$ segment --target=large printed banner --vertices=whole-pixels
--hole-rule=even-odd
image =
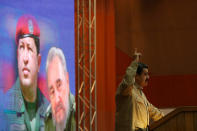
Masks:
[[[75,130],[75,116],[74,118],[75,110],[75,74],[74,29],[74,0],[22,0],[18,1],[14,0],[4,0],[0,2],[0,51],[0,123],[4,123],[5,126],[0,126],[0,130],[39,130],[43,129],[48,130],[60,130],[62,129]]]

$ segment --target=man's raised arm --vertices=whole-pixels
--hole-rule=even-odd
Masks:
[[[135,81],[135,77],[138,65],[139,60],[141,55],[141,53],[137,52],[137,49],[135,49],[133,57],[134,58],[132,62],[128,68],[127,67],[126,73],[123,79],[118,88],[117,93],[117,94],[127,96],[127,95],[131,95],[131,91],[133,87],[133,85]]]

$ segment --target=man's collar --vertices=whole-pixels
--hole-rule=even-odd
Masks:
[[[47,104],[46,101],[46,100],[38,87],[37,88],[37,99],[36,97],[37,103],[37,108],[39,109],[40,108],[44,108],[39,110],[42,110],[41,111],[42,116],[44,111],[43,112],[42,109],[43,110],[45,109]],[[21,100],[21,107],[19,111],[22,111],[22,113],[25,109],[24,105],[25,107],[25,101],[23,96],[22,93],[20,86],[20,82],[19,78],[17,78],[15,86],[16,90],[14,90],[19,92],[17,99],[20,99],[18,101],[20,102]]]

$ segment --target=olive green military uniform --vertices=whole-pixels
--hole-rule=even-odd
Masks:
[[[69,94],[69,112],[67,121],[66,125],[66,129],[65,127],[64,131],[75,131],[76,129],[75,111],[76,112],[75,98],[70,92]],[[55,131],[56,129],[55,125],[53,123],[52,114],[51,105],[49,105],[45,114],[46,114],[45,119],[45,131]]]
[[[32,131],[31,124],[32,120],[31,122],[29,115],[27,111],[26,106],[21,90],[20,86],[19,77],[16,81],[16,82],[12,88],[8,90],[8,91],[6,94],[6,101],[7,105],[6,105],[4,110],[5,118],[8,124],[8,130],[13,131]],[[44,112],[46,111],[47,103],[46,99],[44,97],[39,90],[37,90],[38,98],[37,96],[36,110],[34,120],[34,124],[33,129],[36,131],[43,131],[44,129],[44,116],[45,118]]]
[[[132,62],[130,66],[127,68],[126,73],[122,81],[117,89],[116,96],[116,125],[115,130],[118,131],[134,131],[140,129],[145,130],[143,131],[147,130],[147,126],[149,125],[149,118],[151,118],[155,121],[158,120],[163,117],[163,113],[161,112],[150,103],[149,102],[146,97],[144,93],[142,92],[142,88],[136,83],[135,82],[135,77],[138,65],[139,64],[136,61]],[[126,96],[122,94],[123,92],[126,88],[132,88],[131,92],[127,95]]]

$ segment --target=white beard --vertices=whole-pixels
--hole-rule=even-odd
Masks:
[[[68,104],[65,106],[67,107],[66,111],[66,115],[64,119],[63,119],[61,123],[57,123],[53,114],[52,112],[53,123],[56,127],[56,131],[65,131],[63,130],[67,127],[66,126],[68,119],[68,117],[70,113],[69,105],[69,101]]]
[[[57,124],[56,122],[56,131],[64,131],[64,129],[66,125],[67,124],[61,123]]]

